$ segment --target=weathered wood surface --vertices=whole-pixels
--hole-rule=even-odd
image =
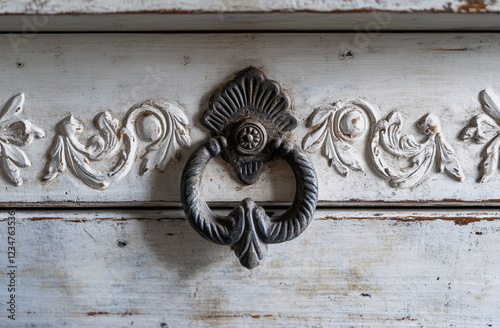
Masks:
[[[24,110],[16,118],[30,121],[44,131],[45,137],[22,147],[33,166],[20,168],[23,185],[15,186],[3,175],[1,203],[35,206],[164,205],[179,204],[179,178],[186,159],[195,147],[208,138],[209,132],[199,122],[199,117],[208,105],[209,96],[239,70],[251,65],[257,67],[287,90],[292,100],[292,111],[300,126],[291,133],[291,139],[300,146],[311,129],[306,125],[316,108],[328,108],[335,102],[362,99],[378,108],[378,119],[387,119],[390,112],[397,110],[404,121],[401,128],[403,134],[413,133],[417,143],[424,142],[427,137],[416,130],[415,123],[425,114],[434,114],[442,123],[442,136],[455,151],[455,158],[463,170],[461,183],[436,170],[437,164],[431,161],[429,171],[416,186],[409,188],[394,188],[374,171],[365,147],[369,137],[369,132],[353,143],[365,172],[350,169],[347,177],[342,177],[319,151],[310,154],[320,182],[319,204],[392,204],[397,203],[486,205],[497,203],[500,198],[497,186],[500,179],[500,172],[494,169],[489,181],[477,183],[484,145],[460,138],[463,130],[474,116],[484,113],[477,97],[482,89],[500,90],[500,63],[497,59],[500,38],[495,34],[444,34],[374,35],[365,48],[356,43],[357,34],[244,34],[168,35],[155,34],[151,35],[37,35],[14,49],[7,38],[2,39],[0,54],[0,93],[3,103],[18,93],[25,93]],[[88,186],[68,169],[49,181],[42,180],[47,174],[48,155],[54,148],[56,133],[60,134],[59,121],[71,115],[81,122],[78,139],[85,146],[88,138],[98,133],[92,122],[98,113],[107,111],[123,126],[128,109],[143,100],[162,98],[183,108],[187,117],[192,140],[190,149],[179,149],[163,173],[155,170],[141,176],[139,167],[148,142],[139,144],[137,157],[128,175],[103,190],[96,190]],[[293,195],[293,179],[291,171],[283,161],[273,161],[266,167],[259,183],[255,186],[243,187],[236,182],[229,168],[220,160],[214,160],[206,170],[203,191],[209,201],[222,203],[239,201],[246,197],[262,202],[290,202]],[[103,172],[112,168],[118,157],[114,155],[110,161],[92,162],[91,166]],[[391,166],[404,167],[407,159],[392,158]]]
[[[438,12],[463,11],[483,12],[487,11],[494,12],[500,11],[500,5],[497,1],[485,0],[405,0],[396,2],[389,0],[362,0],[340,1],[327,1],[307,0],[303,1],[289,0],[278,0],[251,1],[239,0],[235,1],[213,0],[200,1],[194,0],[161,0],[145,1],[95,0],[91,1],[81,0],[68,1],[56,0],[47,1],[27,0],[1,0],[0,5],[0,13],[13,14],[48,14],[52,15],[73,13],[78,14],[105,14],[135,12],[248,12],[265,12],[282,11],[286,12],[303,11],[331,12],[370,11],[376,10],[383,11],[405,12],[416,11]]]
[[[77,15],[72,14],[51,16],[37,15],[2,15],[0,21],[0,32],[7,32],[30,38],[35,34],[42,32],[168,32],[245,31],[346,31],[350,32],[359,31],[370,33],[384,31],[429,31],[443,30],[450,31],[500,31],[499,18],[499,13],[442,13],[438,14],[426,12],[394,13],[362,12],[334,13],[293,12],[245,13],[219,13],[149,14]]]
[[[295,30],[322,31],[366,31],[370,33],[385,30],[399,31],[404,30],[499,30],[498,17],[500,10],[500,4],[493,0],[408,0],[395,2],[390,0],[322,1],[267,0],[263,1],[231,1],[213,0],[209,1],[183,0],[126,1],[116,0],[72,1],[2,0],[0,4],[0,32],[35,33],[43,31],[126,31],[130,32],[143,31],[247,31],[256,30],[291,31]]]
[[[500,63],[497,59],[500,40],[497,34],[443,34],[373,35],[365,48],[356,43],[357,34],[294,34],[92,35],[44,35],[40,34],[14,48],[7,38],[1,39],[0,58],[0,94],[3,104],[18,93],[25,93],[24,110],[15,119],[30,121],[44,131],[45,137],[18,148],[25,152],[33,166],[20,168],[21,186],[14,186],[4,174],[1,179],[2,190],[1,204],[32,206],[143,206],[179,205],[179,180],[185,161],[194,148],[208,138],[209,132],[199,122],[200,115],[207,108],[209,96],[238,71],[251,65],[257,67],[287,90],[292,100],[292,112],[300,124],[291,134],[291,140],[300,145],[311,130],[306,124],[317,107],[331,108],[334,102],[363,99],[379,109],[378,119],[387,119],[390,112],[397,110],[404,121],[401,128],[403,134],[413,133],[418,144],[429,137],[417,131],[415,124],[423,115],[432,114],[442,122],[442,135],[455,152],[455,159],[462,169],[463,182],[457,181],[446,174],[436,172],[437,162],[430,161],[429,171],[416,186],[409,188],[394,188],[375,171],[367,152],[368,132],[352,143],[364,172],[351,170],[345,178],[328,164],[329,160],[318,151],[310,153],[320,184],[319,200],[321,205],[369,204],[374,205],[414,203],[429,205],[435,204],[490,205],[499,202],[498,186],[500,174],[493,166],[491,178],[483,183],[477,183],[484,145],[461,139],[461,132],[475,115],[485,114],[477,97],[482,89],[500,90]],[[49,181],[42,180],[47,174],[48,156],[54,148],[56,133],[60,134],[59,121],[72,115],[83,125],[76,128],[77,138],[84,146],[91,135],[99,134],[92,122],[98,113],[106,111],[122,126],[130,108],[146,99],[163,98],[182,107],[189,121],[191,148],[178,150],[164,172],[154,171],[139,175],[141,159],[148,142],[139,143],[137,156],[129,173],[103,190],[92,189],[68,169]],[[291,171],[283,161],[276,160],[267,165],[259,182],[254,186],[241,186],[221,159],[216,159],[207,168],[202,186],[208,201],[220,203],[238,202],[248,196],[259,202],[290,202],[293,196],[293,179]],[[111,160],[90,162],[97,171],[105,172],[114,166],[118,156],[111,156]],[[390,157],[390,164],[400,168],[409,165],[408,159]]]
[[[493,327],[500,321],[500,254],[497,249],[500,242],[500,212],[471,210],[391,210],[387,211],[367,210],[318,211],[308,230],[294,241],[271,246],[267,257],[258,268],[251,271],[242,268],[231,250],[205,241],[185,221],[181,212],[152,210],[80,211],[38,211],[16,210],[16,322],[8,320],[5,308],[7,293],[7,210],[2,214],[0,224],[0,276],[2,309],[0,319],[1,327],[208,327]]]

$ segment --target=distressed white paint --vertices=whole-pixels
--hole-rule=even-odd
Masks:
[[[297,239],[287,243],[270,246],[268,255],[258,268],[248,271],[239,265],[230,248],[211,244],[191,229],[180,211],[137,210],[93,211],[37,211],[17,210],[16,244],[17,248],[17,319],[14,326],[7,318],[4,308],[0,312],[0,326],[5,327],[38,327],[49,328],[72,327],[393,327],[495,327],[500,320],[500,254],[498,250],[500,231],[500,211],[408,210],[354,210],[319,210],[307,231]],[[6,300],[6,251],[7,211],[1,215],[0,228],[0,299],[4,305]]]
[[[363,48],[357,41],[360,34],[267,34],[97,35],[39,35],[13,49],[6,35],[1,41],[0,56],[0,97],[3,101],[21,92],[26,94],[24,116],[46,132],[45,138],[27,146],[25,150],[34,165],[23,171],[24,185],[16,188],[3,177],[0,182],[3,190],[1,202],[37,206],[64,205],[158,205],[179,204],[179,178],[186,159],[194,148],[177,152],[178,159],[171,161],[164,173],[153,172],[144,176],[139,175],[139,158],[128,175],[104,191],[94,191],[66,171],[50,182],[42,181],[57,122],[69,115],[76,115],[84,124],[87,137],[96,133],[91,126],[96,113],[108,110],[116,117],[123,117],[132,106],[147,99],[161,98],[182,105],[191,123],[192,147],[196,147],[209,136],[208,130],[200,125],[198,118],[207,106],[209,96],[234,73],[250,65],[258,67],[270,78],[278,81],[290,94],[293,104],[292,111],[300,126],[292,132],[291,139],[300,145],[307,132],[306,121],[315,109],[337,101],[361,98],[378,107],[381,118],[397,109],[406,123],[401,129],[407,133],[416,133],[414,123],[426,114],[432,113],[443,122],[442,133],[453,147],[465,175],[464,181],[458,182],[432,169],[423,183],[408,189],[393,189],[371,169],[363,151],[364,135],[357,146],[366,165],[366,172],[352,172],[346,177],[340,177],[319,153],[310,154],[319,178],[320,204],[372,204],[409,202],[459,204],[492,204],[498,202],[500,174],[493,174],[488,183],[476,183],[482,145],[460,140],[460,133],[472,117],[482,112],[478,99],[479,92],[484,89],[500,90],[499,36],[494,34],[380,34],[371,36]],[[207,167],[202,188],[209,201],[222,203],[239,201],[246,197],[262,202],[289,202],[293,196],[293,175],[283,161],[275,161],[266,166],[261,181],[254,186],[241,186],[235,181],[229,168],[220,160],[216,160]]]
[[[499,18],[500,4],[493,0],[406,0],[396,2],[389,0],[322,1],[312,0],[272,0],[256,1],[240,0],[236,1],[218,0],[201,1],[193,0],[161,0],[145,1],[95,0],[91,1],[83,0],[68,1],[56,0],[43,1],[33,0],[0,0],[0,31],[30,34],[45,31],[129,31],[234,31],[267,30],[290,31],[294,30],[311,31],[346,31],[415,30],[500,30]]]
[[[189,132],[186,128],[189,121],[182,109],[176,105],[163,101],[153,100],[144,102],[130,109],[122,125],[109,111],[98,113],[94,119],[95,127],[99,132],[84,142],[80,142],[79,136],[84,128],[84,124],[72,115],[57,123],[57,132],[49,152],[49,160],[43,180],[50,181],[57,178],[59,174],[68,170],[77,178],[90,187],[98,190],[107,188],[113,182],[118,181],[128,174],[135,161],[140,160],[140,176],[156,169],[163,172],[168,164],[175,156],[177,148],[181,147],[188,148],[190,143]],[[116,162],[116,166],[107,170],[95,170],[92,166],[101,161],[107,161]],[[136,155],[140,140],[147,143],[139,159]]]
[[[203,1],[193,0],[154,0],[150,1],[140,0],[133,1],[111,0],[75,0],[71,1],[55,0],[44,1],[32,0],[1,0],[0,5],[0,13],[11,14],[48,14],[52,15],[73,13],[82,14],[108,14],[134,12],[238,12],[263,12],[282,11],[286,12],[303,11],[331,12],[338,11],[360,11],[375,10],[400,12],[417,11],[464,11],[470,1],[470,11],[500,11],[500,4],[491,0],[476,1],[446,0],[401,0],[396,2],[389,0],[361,0],[339,1],[317,0],[262,0],[258,1],[238,0],[234,1],[220,0],[207,0]]]
[[[438,173],[443,173],[460,182],[464,179],[464,173],[452,147],[446,140],[442,132],[440,120],[435,114],[426,114],[416,123],[417,129],[424,141],[419,142],[414,134],[403,134],[402,129],[403,121],[399,112],[395,111],[388,115],[386,119],[378,118],[378,108],[365,101],[357,100],[346,103],[338,102],[325,108],[320,108],[312,114],[309,123],[311,130],[303,139],[303,149],[309,152],[320,151],[329,161],[329,165],[333,167],[338,174],[346,177],[351,171],[364,171],[367,165],[371,167],[394,188],[407,187],[412,187],[421,182],[432,171],[437,169]],[[358,155],[358,150],[351,142],[358,139],[365,134],[370,135],[365,142],[369,160],[366,164]],[[398,158],[404,167],[394,166],[394,161],[390,164],[385,160],[386,156]]]
[[[127,175],[103,191],[94,191],[67,170],[50,182],[42,182],[57,123],[69,114],[79,117],[85,128],[80,142],[95,134],[91,120],[103,110],[122,120],[131,107],[147,99],[162,98],[185,107],[195,147],[208,138],[208,131],[197,123],[211,93],[237,71],[254,64],[290,92],[299,126],[290,136],[298,145],[309,131],[305,121],[316,108],[335,102],[361,98],[377,106],[382,118],[397,109],[407,123],[401,129],[415,134],[413,123],[429,112],[442,121],[442,133],[454,149],[466,179],[461,183],[430,171],[421,184],[409,189],[392,188],[372,170],[363,150],[367,135],[359,135],[360,160],[367,168],[362,172],[350,172],[346,179],[337,175],[318,152],[311,155],[320,179],[320,205],[386,205],[396,203],[491,205],[499,203],[500,172],[493,172],[488,183],[476,183],[482,146],[458,139],[470,118],[481,113],[478,95],[482,89],[500,90],[499,37],[495,34],[418,34],[378,35],[379,29],[469,29],[498,30],[499,4],[488,1],[477,15],[457,15],[465,1],[436,0],[274,1],[120,1],[0,0],[0,30],[20,33],[0,35],[0,103],[23,91],[27,96],[23,115],[46,131],[46,138],[23,148],[34,165],[23,169],[24,185],[16,188],[4,177],[0,179],[1,202],[26,206],[152,206],[178,205],[179,176],[190,150],[180,151],[164,172],[140,176],[140,152]],[[230,248],[214,245],[201,238],[186,223],[180,210],[102,210],[16,211],[16,281],[17,321],[9,321],[5,310],[0,311],[1,327],[342,327],[491,327],[500,322],[500,252],[500,212],[495,210],[319,210],[308,230],[293,242],[270,246],[268,257],[252,272],[240,267]],[[208,167],[202,190],[210,201],[221,204],[251,197],[258,201],[280,203],[292,200],[293,176],[283,162],[270,163],[257,186],[243,187],[235,183],[228,167],[219,160]],[[332,30],[365,30],[378,21],[374,34],[338,34],[42,35],[40,31]],[[0,215],[0,303],[7,302],[7,212]],[[372,14],[375,9],[389,14],[383,24]],[[114,161],[102,161],[99,170],[112,168]],[[359,133],[347,126],[343,128],[351,134]],[[25,14],[54,15],[46,18]],[[390,164],[405,164],[393,159]]]

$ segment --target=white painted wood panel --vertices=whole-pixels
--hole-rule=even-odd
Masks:
[[[199,1],[195,0],[160,0],[146,1],[94,0],[90,1],[82,0],[65,1],[59,0],[42,1],[32,0],[1,0],[0,5],[0,13],[11,14],[48,14],[52,15],[72,13],[83,14],[107,14],[133,12],[254,12],[265,12],[282,11],[286,12],[301,11],[333,12],[338,11],[368,11],[372,10],[401,12],[418,11],[439,12],[454,11],[489,11],[493,12],[500,11],[500,6],[496,1],[488,0],[469,0],[465,1],[455,0],[403,0],[396,2],[388,0],[352,0],[348,1],[288,0],[281,0],[277,1],[269,0],[252,1],[238,0],[234,1],[212,0]]]
[[[320,210],[306,232],[294,241],[270,246],[268,255],[259,267],[251,271],[244,269],[229,248],[210,244],[191,229],[179,211],[136,210],[96,211],[38,211],[16,210],[16,322],[8,320],[5,308],[7,293],[7,210],[2,214],[0,224],[1,255],[0,260],[0,281],[2,309],[0,319],[2,327],[172,327],[479,327],[494,327],[500,320],[500,284],[500,256],[498,250],[500,239],[500,212],[471,210],[341,210]]]
[[[483,145],[459,139],[461,132],[474,116],[484,113],[477,97],[481,90],[489,89],[500,94],[499,36],[494,34],[375,34],[360,44],[360,34],[171,34],[48,35],[38,34],[14,47],[7,37],[0,40],[0,96],[3,103],[18,93],[25,93],[25,103],[20,118],[29,120],[45,131],[45,137],[22,147],[31,161],[33,166],[20,169],[24,184],[18,187],[10,184],[4,175],[1,180],[2,190],[1,203],[28,206],[100,206],[179,205],[179,178],[186,159],[193,150],[210,135],[208,130],[200,125],[199,116],[207,108],[210,95],[237,72],[251,65],[258,68],[288,91],[293,103],[292,111],[300,126],[292,132],[291,139],[299,145],[310,130],[305,123],[316,109],[340,101],[362,99],[378,108],[380,119],[386,119],[390,112],[397,110],[404,121],[402,128],[403,134],[414,133],[418,142],[427,139],[415,129],[415,123],[426,114],[433,114],[442,121],[442,135],[455,151],[457,160],[463,169],[464,180],[460,182],[436,171],[434,162],[421,183],[411,188],[393,188],[374,171],[365,150],[367,134],[352,145],[358,150],[365,172],[350,171],[347,177],[339,175],[320,152],[310,153],[319,178],[321,205],[369,204],[374,205],[415,203],[424,205],[441,204],[487,205],[496,204],[500,198],[498,187],[500,172],[496,172],[484,183],[477,183]],[[160,97],[183,107],[190,122],[191,148],[180,150],[163,173],[153,171],[143,176],[139,175],[140,158],[136,160],[128,175],[103,190],[91,189],[67,169],[50,182],[43,182],[50,147],[54,141],[57,123],[72,114],[83,123],[82,143],[97,132],[91,123],[98,113],[108,111],[123,124],[127,111],[138,102]],[[219,160],[214,160],[206,171],[203,191],[209,201],[221,203],[238,202],[248,196],[259,202],[289,203],[293,195],[293,175],[284,162],[274,161],[266,167],[260,182],[254,186],[243,187],[234,180],[231,171]],[[99,170],[109,169],[114,163],[96,163]],[[404,167],[406,161],[394,159],[391,164]],[[145,144],[139,146],[138,156],[143,155]]]

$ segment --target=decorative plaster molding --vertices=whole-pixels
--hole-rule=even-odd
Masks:
[[[484,182],[488,180],[498,168],[499,151],[500,147],[500,98],[491,90],[484,90],[479,93],[479,101],[484,112],[472,118],[467,126],[463,130],[461,136],[462,140],[467,140],[472,139],[479,144],[486,144],[481,155],[483,159],[479,165],[480,174],[479,178],[479,182]]]
[[[6,177],[14,184],[18,186],[22,185],[23,181],[20,175],[20,168],[31,166],[31,162],[25,152],[19,148],[30,144],[35,138],[40,139],[45,137],[44,131],[27,120],[17,118],[22,114],[25,99],[24,94],[18,94],[11,99],[5,106],[3,111],[0,115],[0,159],[3,171]]]
[[[140,175],[155,169],[163,171],[179,147],[188,147],[190,143],[189,132],[187,128],[189,120],[179,106],[162,100],[148,100],[130,109],[122,125],[108,111],[97,114],[95,118],[95,126],[99,130],[99,134],[94,135],[85,142],[80,142],[78,135],[84,130],[84,124],[73,116],[69,116],[58,123],[57,132],[50,150],[49,159],[45,175],[42,179],[49,181],[55,179],[60,172],[64,172],[68,168],[87,185],[95,189],[103,189],[109,186],[112,182],[120,180],[129,172],[136,158],[136,153],[139,145],[138,138],[148,143],[145,154],[141,156]],[[112,168],[102,171],[92,167],[92,162],[109,162],[114,163]]]
[[[392,187],[411,187],[422,181],[434,164],[438,172],[444,172],[449,176],[459,181],[463,181],[464,173],[457,160],[453,149],[443,136],[439,120],[434,114],[428,114],[422,117],[417,123],[417,127],[422,134],[427,136],[419,142],[413,134],[402,135],[401,129],[402,119],[398,112],[393,112],[384,119],[377,119],[378,109],[364,100],[356,100],[345,103],[339,102],[328,108],[320,108],[314,112],[309,121],[310,131],[303,140],[303,149],[310,152],[322,150],[323,155],[327,157],[337,172],[343,176],[347,176],[350,170],[359,171],[364,171],[364,164],[352,142],[361,138],[367,131],[371,130],[370,140],[367,145],[367,150],[371,161],[371,165],[380,176],[387,180]],[[407,165],[403,167],[396,166],[386,160],[386,156],[406,159]]]

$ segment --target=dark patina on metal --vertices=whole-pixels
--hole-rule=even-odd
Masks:
[[[184,210],[192,227],[204,238],[218,244],[231,246],[243,266],[249,269],[256,267],[266,254],[268,244],[285,242],[298,237],[307,227],[311,221],[316,207],[318,189],[316,175],[312,164],[307,156],[297,145],[282,138],[285,131],[289,131],[296,127],[297,120],[287,112],[290,105],[289,99],[276,82],[268,80],[259,70],[251,67],[242,71],[218,93],[210,100],[210,108],[202,118],[202,123],[213,131],[214,137],[196,149],[188,159],[181,178],[181,198]],[[296,191],[293,203],[287,211],[280,216],[271,218],[266,214],[265,210],[247,197],[226,216],[218,215],[211,210],[203,199],[200,186],[204,169],[211,159],[219,155],[232,164],[240,180],[247,185],[258,180],[263,164],[276,156],[283,158],[291,166],[296,182]]]
[[[215,94],[210,101],[209,108],[201,119],[202,124],[211,130],[214,136],[225,136],[229,141],[227,150],[221,156],[232,165],[240,181],[246,184],[252,184],[259,179],[263,163],[271,160],[274,154],[269,146],[269,142],[277,138],[282,138],[284,132],[293,130],[297,125],[297,121],[288,111],[290,107],[290,98],[281,88],[277,82],[267,79],[262,72],[252,66],[236,74],[234,79],[225,85],[220,92]]]

